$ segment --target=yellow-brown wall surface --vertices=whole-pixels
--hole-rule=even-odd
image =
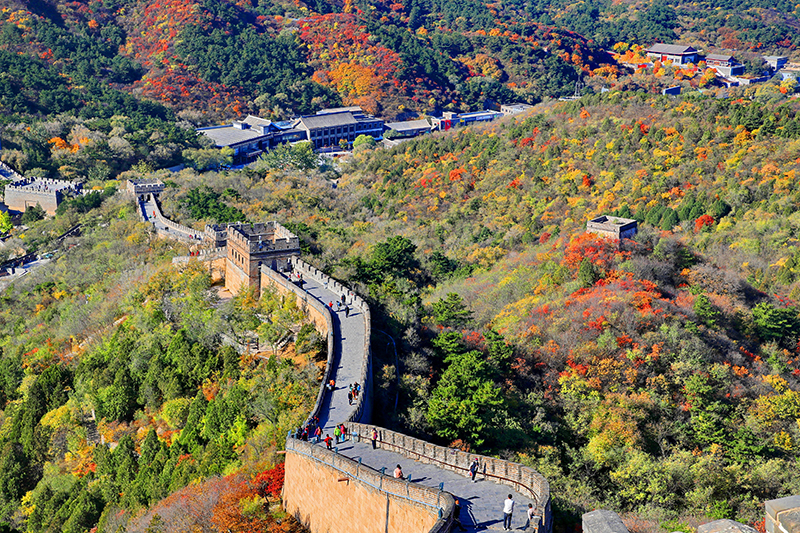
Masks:
[[[269,269],[266,273],[262,272],[260,286],[261,291],[269,290],[273,290],[283,295],[290,294],[294,295],[297,299],[298,306],[302,308],[305,304],[305,312],[307,317],[313,322],[316,327],[317,331],[324,335],[328,335],[328,325],[325,315],[320,311],[318,302],[311,297],[306,300],[299,295],[306,294],[300,289],[292,289],[287,286],[290,282],[286,281],[281,275]]]
[[[400,497],[390,496],[335,469],[304,455],[288,450],[286,454],[286,463],[283,501],[286,511],[293,515],[313,533],[398,533],[429,532],[438,521],[430,509]],[[346,476],[350,481],[337,481]]]

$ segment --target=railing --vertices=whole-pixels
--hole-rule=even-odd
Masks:
[[[163,216],[158,200],[151,193],[150,197],[155,208],[156,218],[157,220],[169,228],[178,232],[177,238],[182,237],[181,233],[185,234],[184,237],[188,240],[202,240],[202,233],[194,229],[174,222]]]
[[[367,401],[371,396],[371,349],[370,345],[371,325],[371,316],[368,304],[360,297],[351,290],[318,269],[304,262],[296,257],[291,257],[290,262],[294,270],[301,272],[303,276],[314,280],[322,284],[327,288],[342,295],[347,303],[360,310],[364,316],[365,324],[365,331],[363,349],[363,356],[358,382],[362,384],[364,389],[364,394],[359,394],[355,402],[355,408],[345,421],[352,422],[362,420],[364,416],[370,414],[370,406]],[[330,312],[326,307],[326,312]]]
[[[451,531],[454,519],[455,501],[451,494],[444,491],[401,480],[376,471],[369,467],[363,466],[360,461],[356,461],[321,446],[317,446],[305,441],[289,438],[286,443],[286,450],[310,458],[315,461],[326,465],[359,482],[367,485],[387,495],[406,500],[426,508],[437,520],[434,526],[428,533],[445,533]]]
[[[534,502],[535,513],[541,517],[543,527],[536,526],[537,531],[550,532],[552,527],[552,515],[548,480],[531,468],[505,460],[469,453],[436,445],[392,431],[375,427],[378,431],[378,440],[382,448],[392,451],[419,462],[437,465],[441,468],[468,476],[471,463],[477,458],[481,467],[480,475],[495,482],[509,486]],[[348,421],[346,425],[349,434],[358,440],[371,440],[373,426]]]
[[[314,298],[309,296],[307,292],[290,281],[280,273],[273,270],[267,266],[262,265],[260,270],[262,275],[267,277],[274,282],[294,293],[299,300],[302,301],[304,306],[312,307],[322,315],[326,323],[327,333],[327,359],[322,381],[315,404],[304,425],[310,424],[313,418],[319,415],[325,395],[325,384],[329,382],[335,353],[334,348],[334,328],[333,319],[329,308]]]

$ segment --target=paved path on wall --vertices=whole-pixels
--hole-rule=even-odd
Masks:
[[[152,223],[156,230],[180,239],[198,242],[193,235],[186,232],[167,227],[154,214],[156,210],[156,207],[151,199],[144,201],[139,201],[139,209],[142,211],[145,221]]]
[[[347,441],[339,446],[339,453],[355,460],[361,459],[362,463],[378,471],[385,466],[387,474],[391,475],[397,464],[401,464],[406,475],[410,475],[413,482],[436,488],[443,482],[445,490],[461,501],[463,507],[460,518],[467,531],[503,530],[503,502],[511,492],[516,503],[512,525],[515,530],[524,528],[527,505],[532,502],[507,486],[483,480],[479,475],[477,484],[454,472],[411,460],[399,454],[380,449],[372,450],[371,444]],[[349,384],[358,381],[364,355],[363,351],[366,329],[364,318],[360,310],[351,308],[350,317],[346,318],[343,311],[337,312],[335,302],[341,295],[327,288],[309,276],[304,276],[304,289],[312,296],[326,305],[333,301],[334,339],[334,359],[331,374],[336,383],[336,390],[331,394],[327,392],[319,414],[324,436],[326,432],[333,436],[333,426],[346,420],[353,410],[348,404],[347,395]]]
[[[313,297],[325,305],[333,302],[332,312],[334,327],[334,358],[330,376],[335,380],[335,389],[332,394],[326,392],[319,415],[324,437],[326,431],[333,437],[333,425],[345,422],[356,407],[349,405],[347,396],[349,385],[359,380],[364,354],[364,344],[366,332],[366,325],[362,311],[352,306],[352,296],[347,295],[347,302],[351,309],[349,317],[345,317],[344,309],[337,312],[335,302],[343,296],[325,287],[322,283],[304,274],[303,288]]]

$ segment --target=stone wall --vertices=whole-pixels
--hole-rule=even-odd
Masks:
[[[548,533],[552,531],[552,515],[549,483],[543,476],[531,468],[506,460],[463,452],[459,450],[439,446],[383,428],[378,428],[380,447],[402,455],[416,461],[428,464],[433,464],[442,469],[449,470],[468,478],[470,465],[475,458],[479,459],[481,470],[479,475],[495,483],[506,485],[535,502],[534,507],[537,515],[542,517],[542,523],[536,530]],[[374,426],[350,422],[346,424],[349,433],[357,440],[369,441]]]
[[[299,440],[289,439],[287,443],[286,472],[282,497],[285,509],[315,533],[347,531],[353,533],[395,532],[399,533],[416,532],[445,533],[451,529],[454,501],[450,494],[383,475],[335,452]]]
[[[334,348],[334,340],[335,330],[332,315],[329,308],[314,298],[309,296],[307,292],[290,281],[282,274],[273,270],[266,266],[261,266],[261,289],[271,288],[282,294],[294,294],[300,307],[313,322],[320,333],[326,336],[327,344],[327,359],[325,369],[315,404],[305,423],[309,424],[313,417],[318,415],[321,408],[325,393],[324,385],[329,381],[332,366],[335,353]]]
[[[321,271],[303,261],[296,256],[289,261],[293,270],[300,273],[307,279],[313,279],[339,294],[345,299],[347,304],[362,312],[365,322],[365,331],[363,351],[363,355],[358,383],[362,384],[365,393],[358,396],[355,408],[348,422],[365,422],[370,420],[371,416],[372,382],[372,363],[370,338],[371,334],[371,313],[368,305],[363,299],[348,288]],[[328,312],[324,305],[322,307]]]
[[[765,502],[765,527],[767,533],[800,533],[800,496],[790,496]]]

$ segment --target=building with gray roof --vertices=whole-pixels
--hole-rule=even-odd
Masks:
[[[305,131],[299,130],[291,127],[291,123],[273,123],[272,121],[251,115],[249,115],[244,119],[227,125],[200,128],[196,130],[212,140],[216,148],[230,148],[234,150],[233,164],[239,164],[253,161],[264,152],[280,144],[305,140],[307,136]]]
[[[391,130],[397,134],[397,137],[412,137],[431,132],[431,124],[425,119],[414,120],[386,123],[385,126],[388,130]]]
[[[324,110],[315,115],[301,117],[294,123],[293,127],[298,130],[306,131],[306,139],[312,143],[315,150],[331,147],[338,147],[341,140],[345,140],[349,145],[360,135],[368,135],[380,140],[382,136],[384,125],[384,121],[362,112],[360,107],[355,107],[342,110]]]
[[[698,63],[698,51],[691,46],[666,44],[657,43],[653,45],[645,51],[648,57],[662,62],[669,61],[680,64]]]

